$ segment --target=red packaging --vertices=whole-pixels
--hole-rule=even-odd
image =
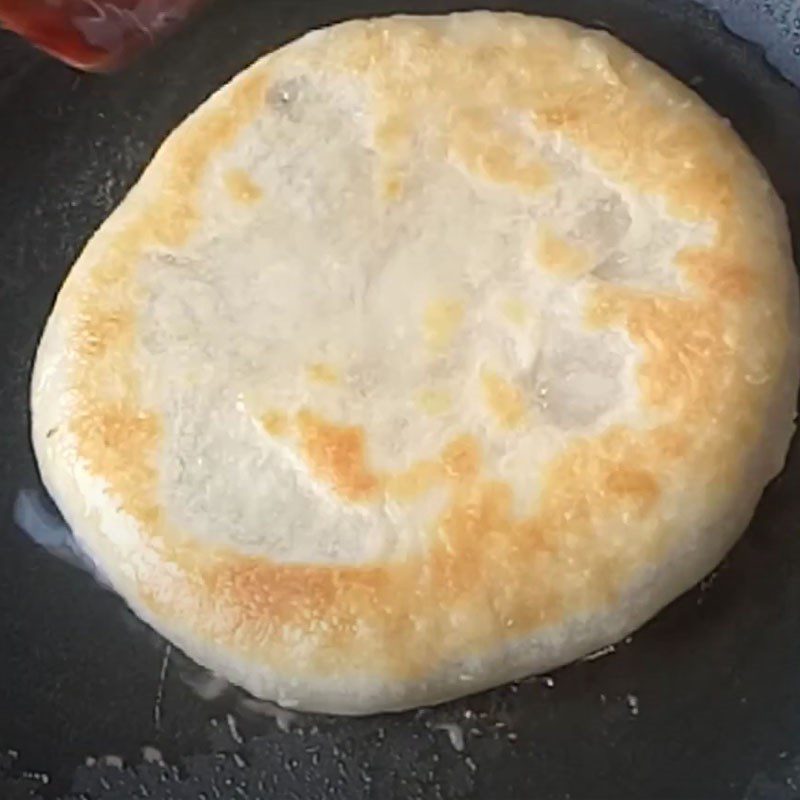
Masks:
[[[20,34],[42,49],[77,68],[95,71],[104,71],[115,67],[183,22],[201,0],[0,0],[0,24]]]

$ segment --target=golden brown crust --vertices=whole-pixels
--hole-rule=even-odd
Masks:
[[[581,248],[566,241],[557,235],[549,227],[543,227],[538,235],[536,245],[537,259],[543,268],[558,276],[569,278],[577,277],[589,271],[593,266],[589,254]]]
[[[250,205],[256,203],[261,199],[262,195],[261,189],[253,182],[246,172],[240,169],[231,169],[226,172],[224,178],[225,188],[233,199],[237,202],[243,205]]]
[[[208,165],[259,113],[269,80],[267,64],[259,63],[173,135],[152,165],[137,204],[103,241],[88,248],[59,301],[77,321],[69,342],[70,380],[80,411],[69,420],[80,458],[154,544],[135,577],[150,618],[189,619],[194,633],[242,656],[307,675],[346,672],[353,663],[369,662],[373,670],[404,679],[422,676],[466,651],[478,652],[613,601],[642,566],[654,562],[676,534],[656,511],[664,490],[659,476],[672,473],[678,483],[698,480],[722,496],[743,472],[741,454],[756,446],[764,427],[771,391],[785,368],[789,325],[785,296],[790,289],[781,219],[764,210],[771,198],[763,177],[732,131],[687,90],[614,40],[559,22],[500,14],[455,36],[444,22],[395,19],[346,25],[307,48],[275,56],[314,69],[359,75],[372,87],[376,134],[388,182],[402,180],[405,149],[420,113],[433,114],[444,98],[464,98],[462,112],[442,128],[442,145],[472,172],[521,191],[540,191],[549,181],[547,166],[527,159],[513,132],[494,138],[487,113],[508,108],[529,116],[540,129],[565,136],[616,181],[662,198],[673,216],[713,226],[710,245],[680,252],[677,261],[689,294],[668,296],[607,284],[592,291],[586,319],[599,329],[624,329],[645,355],[637,372],[643,403],[664,422],[645,431],[622,426],[577,438],[545,468],[538,504],[521,518],[514,512],[510,488],[483,472],[481,446],[465,434],[448,446],[437,461],[424,461],[397,475],[382,474],[368,461],[363,430],[332,425],[310,408],[292,420],[282,409],[264,409],[263,424],[273,436],[298,435],[311,472],[354,504],[387,493],[403,499],[440,486],[449,496],[429,550],[404,559],[366,567],[280,564],[189,539],[191,532],[174,530],[159,509],[156,467],[161,425],[157,413],[141,409],[133,341],[137,305],[132,276],[142,251],[160,243],[181,244],[203,223],[197,201],[198,183]],[[518,389],[495,373],[484,374],[485,397],[502,428],[514,428],[525,413]],[[572,276],[586,267],[578,250],[549,233],[535,244],[545,264],[558,274]],[[429,343],[435,348],[461,320],[451,307],[428,313]],[[617,519],[640,519],[643,533],[639,542],[613,542],[596,534]],[[229,173],[228,188],[243,202],[256,202],[257,191]],[[587,578],[581,586],[561,584],[559,565],[567,561]],[[298,630],[317,644],[301,665],[293,658]],[[469,622],[454,636],[446,621],[454,615]],[[481,83],[463,64],[480,64]],[[758,333],[758,349],[745,344]],[[727,484],[710,477],[725,472]]]

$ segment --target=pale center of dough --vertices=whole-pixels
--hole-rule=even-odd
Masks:
[[[638,352],[623,330],[594,330],[584,322],[585,294],[600,281],[622,283],[643,291],[682,292],[673,262],[676,251],[704,240],[704,232],[669,217],[657,201],[625,189],[600,173],[571,143],[508,114],[472,126],[466,115],[445,138],[440,130],[419,130],[400,162],[386,157],[371,128],[366,89],[353,80],[292,77],[274,84],[265,100],[264,115],[208,173],[202,189],[203,228],[187,251],[150,253],[141,274],[146,296],[141,327],[144,397],[167,411],[161,494],[170,519],[197,535],[286,562],[355,563],[402,556],[425,546],[451,491],[431,467],[459,436],[477,443],[483,475],[510,486],[517,514],[530,514],[536,507],[540,468],[573,437],[593,433],[621,420],[642,424],[635,373]]]

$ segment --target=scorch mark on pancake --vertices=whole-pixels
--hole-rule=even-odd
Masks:
[[[464,313],[463,305],[456,300],[440,299],[431,303],[424,312],[424,333],[427,344],[434,350],[439,350],[450,344],[455,334],[463,321]]]
[[[314,472],[322,479],[329,482],[342,496],[355,501],[362,501],[375,495],[380,485],[380,479],[368,469],[366,461],[365,434],[362,428],[354,426],[343,426],[331,424],[309,411],[305,410],[296,415],[304,453]]]
[[[549,226],[543,224],[538,233],[535,251],[536,263],[544,270],[562,278],[576,278],[588,272],[592,268],[592,263],[588,253],[582,248],[557,235]]]
[[[316,362],[307,366],[307,374],[310,380],[318,384],[331,385],[336,385],[339,381],[339,374],[335,367],[330,364],[323,362]]]
[[[252,205],[258,202],[262,198],[263,194],[262,190],[252,179],[245,170],[233,168],[227,171],[224,176],[224,185],[230,197],[238,203],[244,205]]]
[[[524,419],[526,412],[526,405],[524,393],[520,388],[491,369],[484,368],[481,373],[481,380],[484,397],[489,410],[499,424],[505,428],[514,428],[520,425]]]

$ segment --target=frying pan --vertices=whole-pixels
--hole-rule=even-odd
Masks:
[[[800,450],[794,445],[784,474],[769,487],[747,534],[712,578],[677,601],[615,652],[544,677],[422,711],[355,719],[309,716],[277,719],[245,710],[242,692],[231,689],[209,701],[197,696],[197,668],[128,614],[122,602],[87,575],[35,546],[12,522],[11,507],[21,490],[41,490],[28,441],[28,379],[37,338],[66,271],[89,235],[127,191],[165,135],[213,89],[261,54],[314,27],[350,17],[396,12],[440,12],[479,5],[467,2],[350,0],[327,2],[225,0],[212,5],[169,43],[111,77],[80,75],[0,33],[0,576],[0,798],[164,799],[169,798],[438,798],[683,799],[787,800],[800,797]],[[769,55],[788,73],[800,66],[800,7],[792,0],[753,4],[742,0],[707,0],[707,8],[686,0],[542,0],[507,4],[483,0],[480,6],[559,15],[610,30],[688,83],[735,126],[764,164],[788,208],[796,246],[800,240],[800,93],[765,61],[761,50],[731,34],[712,7],[723,10],[734,29],[769,42]]]

